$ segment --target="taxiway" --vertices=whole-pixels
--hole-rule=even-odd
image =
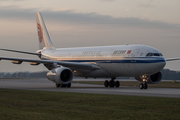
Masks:
[[[166,97],[171,97],[180,98],[180,88],[154,88],[148,87],[150,88],[141,90],[138,86],[132,87],[134,86],[121,86],[118,88],[104,88],[104,86],[102,85],[83,84],[77,83],[72,83],[72,87],[70,88],[56,88],[54,83],[45,78],[43,79],[0,79],[0,88],[13,89],[32,90],[47,91],[66,92],[88,93],[110,94],[125,95],[130,95],[147,96]]]

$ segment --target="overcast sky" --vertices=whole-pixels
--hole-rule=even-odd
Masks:
[[[162,52],[165,58],[180,57],[180,5],[180,0],[108,0],[0,0],[0,48],[6,48],[34,52],[39,49],[35,15],[36,12],[41,12],[52,40],[55,46],[60,48],[71,47],[100,46],[107,45],[137,44],[142,44],[152,46]],[[29,71],[41,71],[46,69],[43,65],[35,66],[31,66],[27,63],[23,63],[22,65],[17,65],[11,64],[11,61],[0,61],[0,72]],[[0,51],[0,56],[30,58],[39,59],[35,56]],[[167,62],[166,68],[174,70],[180,70],[180,61],[173,62]]]

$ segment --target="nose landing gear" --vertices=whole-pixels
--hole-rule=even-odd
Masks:
[[[147,89],[148,87],[147,83],[141,83],[139,86],[140,89]]]
[[[149,76],[147,75],[143,75],[141,76],[143,83],[142,82],[139,86],[140,89],[147,89],[148,87],[147,82],[149,78]]]

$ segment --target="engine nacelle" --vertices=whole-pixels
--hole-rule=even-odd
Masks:
[[[56,68],[55,68],[47,73],[47,78],[51,81],[55,82],[56,83],[62,84],[66,84],[70,83],[73,79],[73,72],[71,71],[72,70],[66,67],[58,67]]]
[[[157,72],[159,73],[156,73],[152,75],[151,74],[148,80],[148,83],[153,84],[159,83],[161,81],[162,77],[162,73],[161,72]]]
[[[156,73],[152,75],[150,75],[148,80],[147,83],[151,84],[155,84],[160,82],[162,77],[162,73],[161,72],[157,72],[159,73]],[[142,82],[142,78],[139,76],[137,77],[135,77],[135,79]]]

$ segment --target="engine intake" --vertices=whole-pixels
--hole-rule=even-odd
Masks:
[[[152,75],[151,74],[148,80],[148,83],[153,84],[159,83],[161,81],[162,77],[162,73],[161,72],[157,72],[159,73],[156,73]]]
[[[71,71],[72,70],[66,67],[58,67],[56,68],[55,68],[47,73],[47,78],[51,81],[55,82],[56,83],[62,84],[66,84],[70,83],[73,79],[73,72]]]

